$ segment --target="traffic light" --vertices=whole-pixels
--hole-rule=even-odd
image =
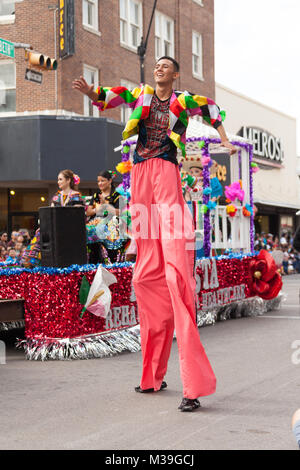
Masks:
[[[58,65],[57,60],[44,55],[38,52],[33,51],[31,50],[27,50],[25,56],[26,60],[28,60],[31,65],[48,70],[56,70]]]

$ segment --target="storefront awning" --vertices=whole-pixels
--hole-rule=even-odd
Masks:
[[[254,198],[254,204],[260,204],[264,205],[273,206],[298,210],[300,209],[300,205],[298,205],[282,202],[274,202],[262,200],[255,199],[255,196]]]

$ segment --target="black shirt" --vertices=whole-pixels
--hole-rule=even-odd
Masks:
[[[110,195],[105,197],[105,199],[106,203],[112,205],[114,208],[119,209],[120,201],[120,195],[113,187],[110,194]],[[97,203],[100,204],[100,196],[102,192],[99,188],[93,195],[93,196],[89,204],[89,206],[93,206]],[[101,216],[102,217],[106,217],[107,213],[104,212]],[[95,216],[96,218],[96,214],[92,216],[91,215],[90,220],[92,220]]]

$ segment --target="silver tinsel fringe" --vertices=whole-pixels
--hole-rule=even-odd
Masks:
[[[17,347],[24,347],[26,359],[31,360],[69,360],[82,359],[101,358],[115,355],[124,351],[135,352],[140,351],[140,330],[139,325],[127,329],[81,337],[64,339],[54,338],[41,338],[22,340],[18,340]],[[197,326],[201,327],[215,324],[216,322],[236,318],[261,315],[271,310],[280,309],[282,300],[285,300],[285,295],[281,292],[276,298],[268,301],[256,297],[212,309],[198,313],[197,318]],[[174,338],[177,336],[174,332]]]
[[[25,326],[25,321],[23,320],[18,320],[20,321],[6,322],[0,322],[0,331],[8,331],[13,329],[17,329],[24,328]]]
[[[267,312],[273,310],[277,310],[281,308],[281,303],[286,297],[284,293],[280,292],[278,296],[271,300],[264,300],[259,297],[255,297],[243,300],[236,303],[231,303],[227,305],[213,308],[205,311],[201,311],[197,316],[197,323],[198,327],[212,325],[218,321],[222,321],[230,319],[253,316],[262,315]]]
[[[16,347],[23,347],[25,351],[26,359],[31,360],[66,360],[83,359],[100,358],[115,355],[124,351],[135,352],[141,350],[140,342],[139,325],[127,329],[111,332],[104,334],[98,334],[77,338],[71,338],[61,339],[51,338],[19,340]]]

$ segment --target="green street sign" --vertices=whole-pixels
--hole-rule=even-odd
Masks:
[[[0,54],[13,58],[15,57],[14,50],[14,44],[10,42],[0,38]]]

